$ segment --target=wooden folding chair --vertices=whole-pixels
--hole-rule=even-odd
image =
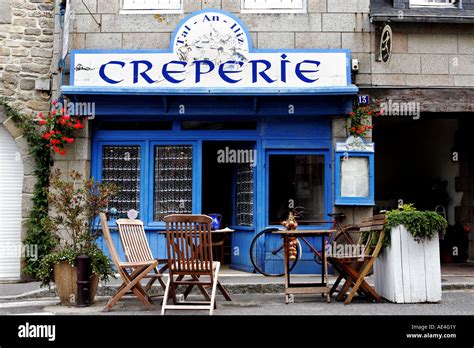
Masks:
[[[150,260],[154,258],[149,245],[144,228],[143,222],[139,220],[123,219],[116,220],[116,222],[123,249],[128,262],[138,262]],[[163,273],[168,268],[167,259],[155,259],[158,261],[158,265],[166,264],[159,269],[156,267],[148,274],[144,278],[149,279],[149,280],[144,289],[148,293],[155,281],[158,280],[163,290],[165,290],[166,286],[163,280]]]
[[[153,259],[137,261],[138,262],[121,262],[112,240],[108,226],[106,216],[104,213],[100,213],[100,220],[104,237],[112,260],[116,267],[119,274],[122,279],[122,284],[117,291],[108,302],[102,311],[110,311],[113,306],[128,292],[131,291],[145,306],[148,310],[152,308],[152,303],[151,299],[147,294],[139,282],[157,266],[159,261]]]
[[[328,260],[339,273],[339,276],[332,288],[330,293],[334,292],[340,280],[345,279],[345,282],[336,299],[341,301],[346,295],[347,291],[351,290],[344,303],[349,305],[356,293],[363,294],[380,303],[381,297],[365,280],[365,278],[371,270],[376,259],[382,247],[382,243],[385,235],[384,229],[385,219],[385,214],[379,214],[370,219],[363,221],[360,227],[360,232],[370,232],[368,237],[363,244],[360,238],[358,244],[354,249],[352,255],[333,253],[328,255]]]
[[[213,261],[212,252],[211,225],[212,220],[209,216],[203,215],[173,214],[165,217],[168,258],[169,275],[162,306],[162,315],[164,315],[167,309],[203,309],[208,310],[211,316],[216,305],[216,294],[218,282],[218,276],[220,268],[220,262]],[[193,286],[197,286],[207,301],[190,302],[186,300],[187,295]],[[184,285],[188,286],[184,296],[186,301],[179,303],[176,300],[176,288],[180,285]],[[171,293],[173,300],[173,305],[168,305],[168,299]],[[206,291],[205,286],[211,286],[211,297]],[[209,280],[201,280],[202,276],[209,277]],[[185,279],[183,278],[190,275],[191,279]]]

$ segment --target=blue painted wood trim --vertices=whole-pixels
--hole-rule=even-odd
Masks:
[[[365,206],[374,206],[375,204],[374,193],[375,195],[374,172],[374,153],[360,152],[336,152],[335,155],[334,185],[335,205],[342,205]],[[346,153],[350,157],[364,157],[368,158],[369,162],[369,197],[345,197],[341,196],[341,179],[340,175],[341,167],[341,158],[345,157]]]

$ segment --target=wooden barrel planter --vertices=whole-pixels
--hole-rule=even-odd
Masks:
[[[72,266],[67,262],[62,262],[54,265],[54,277],[58,295],[60,299],[61,305],[70,306],[76,306],[77,286],[77,268]],[[99,281],[99,276],[93,273],[90,283],[90,303],[93,303],[97,290]]]

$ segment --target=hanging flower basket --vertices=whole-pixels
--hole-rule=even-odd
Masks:
[[[65,155],[67,151],[66,146],[74,142],[79,131],[84,128],[83,121],[78,117],[70,116],[64,108],[57,101],[53,101],[53,108],[49,115],[44,115],[43,113],[39,113],[38,117],[40,118],[39,124],[44,127],[41,129],[42,137],[49,142],[47,146],[53,153],[57,153],[60,155]]]
[[[356,107],[349,113],[350,121],[350,125],[348,128],[349,134],[355,137],[362,137],[366,136],[369,130],[373,129],[372,121],[372,117],[376,117],[382,114],[381,110],[368,105],[364,106],[360,106]]]

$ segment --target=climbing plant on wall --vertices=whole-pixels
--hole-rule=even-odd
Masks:
[[[48,228],[47,222],[48,210],[48,192],[50,172],[53,161],[51,152],[48,147],[49,141],[43,137],[41,132],[38,131],[36,122],[33,118],[19,112],[10,106],[5,99],[0,98],[0,105],[3,105],[7,117],[11,117],[12,120],[17,127],[23,131],[23,137],[28,141],[30,153],[34,158],[35,162],[35,167],[34,174],[37,179],[34,189],[32,200],[33,206],[27,221],[27,233],[23,243],[26,245],[37,245],[38,249],[38,257],[31,256],[26,258],[24,272],[36,278],[40,263],[41,258],[49,254],[52,248],[56,245],[56,241],[53,237]]]

